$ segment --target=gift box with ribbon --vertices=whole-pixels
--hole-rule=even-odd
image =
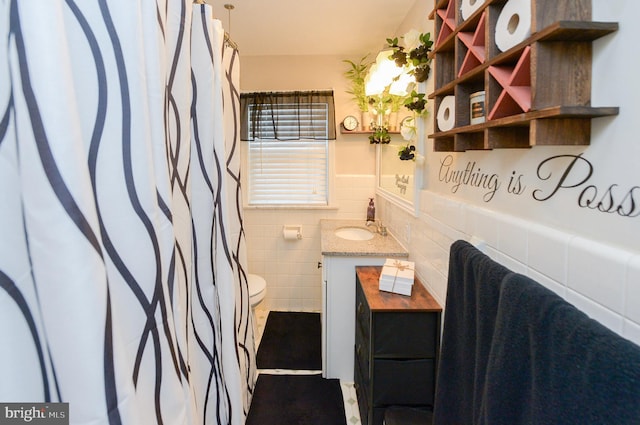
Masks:
[[[402,295],[411,296],[412,288],[414,281],[414,275],[415,263],[413,262],[394,259],[387,259],[382,269],[379,280],[379,289],[382,291],[397,293]]]

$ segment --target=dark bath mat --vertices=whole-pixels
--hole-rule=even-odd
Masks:
[[[252,401],[245,425],[346,425],[346,419],[343,398],[339,380],[335,379],[325,379],[318,375],[278,375],[260,374],[257,380]]]
[[[322,370],[321,337],[321,324],[320,313],[296,312],[285,312],[271,311],[268,315],[263,335],[257,353],[257,368],[262,369],[315,370]]]

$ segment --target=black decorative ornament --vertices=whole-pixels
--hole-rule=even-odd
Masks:
[[[416,149],[414,145],[407,145],[407,146],[401,149],[398,153],[400,160],[413,160],[415,157],[414,151]]]

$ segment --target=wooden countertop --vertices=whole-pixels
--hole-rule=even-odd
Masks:
[[[442,308],[426,289],[420,281],[416,278],[412,289],[412,293],[410,297],[394,293],[387,292],[379,290],[379,278],[382,268],[381,266],[356,266],[356,273],[361,284],[368,302],[369,306],[372,311],[385,311],[389,312],[410,310],[428,312],[441,312]]]

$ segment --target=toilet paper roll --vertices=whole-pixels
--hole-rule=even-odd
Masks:
[[[501,11],[496,23],[495,34],[495,41],[496,45],[501,51],[505,51],[522,42],[531,35],[531,0],[508,0]]]
[[[439,106],[437,114],[437,124],[440,131],[447,131],[453,129],[455,122],[455,96],[445,96],[442,100]]]
[[[467,19],[477,10],[481,7],[485,0],[462,0],[460,8],[461,13],[463,20]]]
[[[283,230],[283,238],[286,240],[297,240],[302,239],[301,229],[297,228],[290,228],[284,227]]]

